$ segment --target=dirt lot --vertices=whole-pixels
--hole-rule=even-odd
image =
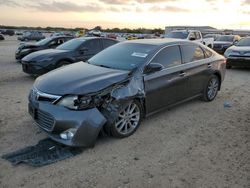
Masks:
[[[223,87],[216,100],[210,103],[205,103],[199,100],[195,100],[160,113],[144,120],[141,126],[133,136],[125,139],[99,138],[94,148],[85,150],[81,155],[47,166],[37,168],[21,165],[14,167],[5,160],[0,159],[0,187],[188,187],[192,188],[199,187],[250,187],[250,84],[250,70],[239,69],[227,70],[227,72]],[[46,135],[33,125],[32,121],[27,112],[27,95],[33,83],[34,79],[23,73],[20,64],[15,62],[14,55],[18,43],[14,36],[4,41],[0,41],[0,141],[0,155],[30,145],[35,144]],[[229,101],[233,104],[231,108],[223,108],[224,101]]]

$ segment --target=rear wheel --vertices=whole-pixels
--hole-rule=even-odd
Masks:
[[[203,93],[203,100],[209,102],[214,100],[217,95],[219,89],[220,81],[218,77],[219,76],[214,75],[210,76],[210,77],[206,86]]]
[[[139,126],[140,125],[143,114],[141,103],[135,100],[131,102],[119,113],[119,114],[115,122],[112,126],[111,124],[111,132],[114,137],[123,138],[127,137],[131,135],[136,131]]]
[[[230,65],[226,65],[227,70],[228,69],[231,69],[233,67]]]

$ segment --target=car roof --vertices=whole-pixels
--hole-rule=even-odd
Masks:
[[[59,36],[54,36],[50,37],[51,39],[62,38],[74,38],[71,36],[61,35]]]
[[[187,29],[183,29],[181,30],[174,30],[171,32],[201,32],[198,30],[193,30]]]
[[[195,44],[193,43],[197,44],[197,43],[185,40],[169,38],[166,38],[162,39],[140,39],[136,40],[124,41],[125,43],[129,43],[146,44],[158,46],[162,46],[174,44],[178,44],[182,43],[183,44]]]
[[[97,39],[106,39],[115,41],[119,41],[111,38],[103,37],[80,37],[78,38],[74,38],[76,39],[84,41],[88,40]]]

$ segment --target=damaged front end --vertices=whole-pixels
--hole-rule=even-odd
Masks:
[[[52,139],[58,142],[69,146],[86,147],[93,147],[98,136],[104,125],[105,125],[106,129],[114,124],[119,114],[126,106],[129,103],[135,99],[139,99],[143,100],[145,96],[143,80],[142,75],[133,73],[129,75],[126,79],[118,83],[112,85],[100,91],[81,96],[79,95],[68,95],[61,97],[55,97],[52,101],[47,98],[48,94],[43,95],[41,91],[33,91],[36,89],[33,89],[29,97],[29,111],[39,127],[46,131]]]

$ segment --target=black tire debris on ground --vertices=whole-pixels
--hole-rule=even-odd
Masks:
[[[7,160],[13,164],[13,165],[17,165],[21,163],[25,163],[32,166],[37,167],[39,167],[47,165],[68,158],[72,157],[81,153],[84,150],[81,148],[75,148],[62,145],[48,138],[41,140],[36,145],[27,147],[8,154],[3,155],[2,158]]]

